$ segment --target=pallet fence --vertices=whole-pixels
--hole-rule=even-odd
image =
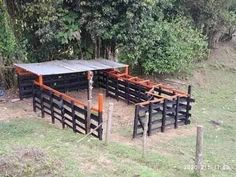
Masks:
[[[83,73],[77,73],[67,74],[57,75],[43,76],[44,84],[54,89],[64,93],[68,91],[76,91],[84,89],[87,89],[88,85],[88,82],[87,77],[85,72],[81,72]],[[32,97],[34,81],[38,78],[38,76],[31,73],[18,73],[17,75],[18,81],[19,95],[20,99]]]
[[[189,124],[191,115],[190,113],[191,107],[191,103],[195,101],[191,96],[191,86],[188,87],[188,92],[186,93],[164,84],[159,83],[155,83],[148,80],[145,80],[125,74],[121,73],[118,71],[111,70],[109,71],[99,73],[99,84],[101,87],[106,89],[106,96],[110,96],[118,100],[121,99],[125,100],[128,104],[132,103],[135,104],[135,111],[133,133],[133,138],[143,135],[144,127],[144,119],[147,112],[149,113],[148,126],[148,136],[152,135],[152,133],[158,131],[165,132],[166,128],[172,127],[176,128],[180,125]]]
[[[158,131],[165,132],[166,128],[172,127],[177,128],[181,125],[189,124],[191,115],[191,103],[195,101],[191,96],[191,86],[189,86],[187,92],[181,91],[163,83],[156,83],[149,80],[145,80],[138,77],[134,77],[128,74],[127,72],[123,73],[113,70],[104,70],[100,71],[94,71],[94,86],[106,89],[106,95],[114,98],[118,100],[122,99],[128,103],[126,104],[135,104],[135,110],[133,132],[133,138],[143,135],[144,127],[144,118],[146,113],[149,112],[148,125],[148,136],[149,136]],[[76,132],[85,134],[89,133],[89,128],[94,129],[100,124],[102,123],[102,113],[101,109],[92,108],[91,120],[91,124],[90,128],[88,127],[87,114],[87,105],[84,104],[61,92],[72,91],[77,91],[81,89],[88,89],[88,80],[85,72],[59,75],[43,76],[44,84],[46,85],[39,85],[39,83],[34,81],[39,77],[34,74],[17,72],[20,98],[24,98],[33,97],[33,102],[34,110],[40,110],[43,118],[45,114],[50,115],[54,124],[56,119],[57,120],[62,123],[62,127],[68,126]],[[93,135],[102,140],[102,126]]]
[[[97,130],[92,133],[93,136],[102,140],[102,136],[103,130],[102,126],[103,120],[102,110],[101,105],[99,109],[92,107],[91,112],[90,120],[88,120],[87,115],[87,106],[81,102],[65,94],[55,90],[45,85],[41,85],[37,82],[35,82],[33,88],[33,107],[34,111],[40,110],[42,118],[44,118],[46,114],[51,116],[51,120],[54,125],[56,119],[58,121],[62,124],[62,128],[68,127],[72,129],[74,132],[78,133],[87,134],[94,130],[99,126],[101,126]],[[90,128],[86,126],[88,121],[90,121]]]

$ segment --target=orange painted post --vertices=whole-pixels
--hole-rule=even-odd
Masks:
[[[103,117],[103,105],[104,107],[103,98],[103,94],[99,94],[98,97],[98,125],[101,125],[98,130],[98,136],[99,140],[102,140],[103,128],[102,129]]]
[[[129,68],[128,64],[125,68],[125,74],[128,75],[129,73]]]
[[[16,74],[20,74],[21,71],[19,67],[17,67],[15,68]]]
[[[98,96],[98,110],[99,112],[103,112],[103,104],[104,106],[103,99],[103,94],[100,93]]]
[[[42,75],[39,75],[39,85],[42,86],[43,84],[43,79]]]

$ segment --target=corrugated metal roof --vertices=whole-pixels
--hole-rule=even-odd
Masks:
[[[39,63],[19,64],[15,64],[15,66],[19,67],[25,70],[33,73],[39,75],[50,75],[61,74],[74,73],[88,71],[100,70],[111,69],[126,67],[127,65],[104,59],[98,59],[94,60],[57,60],[46,62]]]

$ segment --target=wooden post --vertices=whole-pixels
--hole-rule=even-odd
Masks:
[[[106,86],[105,84],[106,90],[106,97],[108,97],[109,93],[108,88],[109,84],[108,86],[109,82],[109,80],[107,72],[105,76],[106,80],[105,79],[106,83]]]
[[[135,115],[134,119],[133,132],[133,137],[134,139],[137,135],[138,123],[139,109],[139,105],[136,105],[135,108]]]
[[[163,107],[162,116],[162,121],[161,132],[165,132],[166,116],[166,99],[164,99]]]
[[[106,135],[105,144],[107,145],[110,140],[111,129],[112,127],[112,122],[113,110],[114,104],[113,103],[109,103],[108,114],[107,124],[106,131]]]
[[[149,114],[150,113],[146,112],[145,117],[143,124],[144,125],[143,136],[143,152],[142,157],[145,158],[146,151],[147,137],[148,124]]]
[[[36,91],[35,84],[33,84],[33,111],[36,112],[36,100],[35,102],[36,96]]]
[[[116,90],[115,96],[116,94],[116,99],[118,102],[119,98],[119,81],[117,77],[116,80],[116,85],[115,92]]]
[[[137,93],[138,97],[138,101],[141,102],[141,88],[142,87],[138,86],[138,91],[137,89],[138,95]]]
[[[53,106],[53,92],[52,91],[48,92],[50,93],[50,106],[51,114],[52,124],[55,124],[54,109]]]
[[[128,75],[129,73],[129,68],[128,64],[125,68],[125,74]]]
[[[40,88],[40,98],[41,112],[41,117],[44,118],[45,116],[44,107],[44,103],[43,99],[44,101],[43,94],[43,90],[44,89]]]
[[[127,91],[126,95],[127,103],[128,105],[130,103],[129,98],[130,100],[130,86],[128,80],[127,82],[127,88],[126,93]]]
[[[103,94],[100,93],[98,96],[98,110],[99,112],[103,112]]]
[[[159,87],[159,91],[158,95],[161,95],[161,87],[159,85],[158,89]]]
[[[93,73],[92,71],[88,71],[88,95],[87,110],[86,125],[86,134],[90,133],[91,129],[91,115],[92,101],[92,97],[93,81]]]
[[[87,109],[86,125],[86,134],[90,133],[91,129],[91,115],[92,101],[90,100],[88,100]]]
[[[127,80],[124,80],[125,92],[125,99],[127,102],[128,96],[128,92],[127,85],[128,87],[127,83],[128,84]]]
[[[196,149],[195,164],[195,168],[194,168],[196,173],[199,175],[200,175],[203,164],[203,127],[201,126],[197,126],[197,132],[196,145]]]
[[[61,107],[60,106],[61,110],[61,119],[62,127],[64,130],[65,126],[65,117],[64,113],[65,115],[64,108],[64,103],[62,95],[60,95],[60,99]]]
[[[190,105],[191,91],[192,89],[190,84],[188,87],[188,95],[187,99],[186,114],[185,123],[186,125],[190,123],[189,118]]]
[[[75,112],[75,106],[74,101],[71,101],[71,105],[72,115],[72,122],[73,126],[73,130],[76,134],[76,125]]]
[[[179,106],[179,96],[178,96],[176,101],[175,114],[175,123],[174,126],[176,130],[178,127],[178,120]]]
[[[188,87],[188,95],[191,96],[192,88],[190,84]]]
[[[102,124],[103,120],[102,116],[103,118],[103,94],[99,94],[98,97],[98,125]],[[99,140],[102,140],[102,137],[103,129],[101,125],[98,130],[98,134]]]
[[[152,130],[152,118],[153,104],[151,101],[149,104],[149,114],[148,127],[148,136],[151,136]]]
[[[93,82],[93,72],[92,71],[88,71],[87,75],[88,83],[88,100],[92,100],[92,96]]]
[[[40,74],[38,80],[39,78],[39,85],[43,85],[43,76],[41,75]]]

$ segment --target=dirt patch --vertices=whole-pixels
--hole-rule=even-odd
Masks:
[[[207,70],[206,72],[205,68],[201,68],[196,71],[194,71],[193,78],[192,85],[197,86],[203,88],[204,88],[207,82],[208,82],[207,77]]]
[[[27,176],[42,177],[42,176],[47,177],[58,176],[58,172],[61,166],[60,163],[56,162],[52,162],[47,155],[41,150],[34,148],[18,148],[14,150],[14,152],[9,155],[4,155],[0,156],[0,176],[6,176],[23,177]]]
[[[32,105],[32,100],[30,99],[25,99],[21,101],[19,101],[12,103],[11,100],[7,100],[6,102],[0,102],[0,121],[5,120],[20,118],[28,118],[35,117],[35,113],[33,112]]]
[[[220,67],[231,69],[236,71],[236,39],[234,39],[229,42],[225,43],[222,43],[218,45],[220,46],[216,49],[212,50],[208,61],[209,64],[213,64],[217,66],[221,69]]]
[[[109,104],[111,101],[114,105],[113,118],[112,120],[113,132],[119,131],[121,127],[129,127],[133,125],[133,123],[135,107],[133,104],[129,104],[129,106],[124,100],[120,100],[118,102],[117,100],[110,97],[106,97],[105,94],[105,90],[101,89],[94,89],[93,92],[93,102],[92,102],[94,107],[97,107],[98,94],[101,93],[104,95],[104,112],[103,117],[105,122],[107,119],[107,112],[109,105]],[[78,99],[84,101],[82,102],[87,103],[87,91],[85,90],[81,90],[83,91],[76,92],[72,92],[66,93]]]

